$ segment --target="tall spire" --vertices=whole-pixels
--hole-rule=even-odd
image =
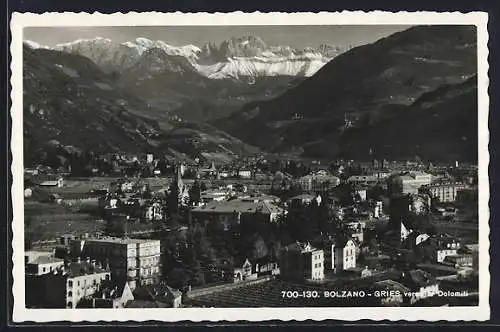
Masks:
[[[182,180],[182,177],[181,168],[179,165],[177,168],[177,176],[176,180],[179,191],[179,195],[180,194],[183,192],[184,188],[184,184]]]

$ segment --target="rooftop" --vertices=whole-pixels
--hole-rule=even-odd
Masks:
[[[43,264],[58,263],[62,263],[65,261],[62,259],[56,258],[49,256],[41,255],[43,256],[39,256],[32,260],[33,261],[28,262],[28,264]]]
[[[413,289],[420,287],[427,286],[436,283],[436,279],[429,273],[419,269],[420,270],[413,270],[403,273],[401,277],[401,283]]]
[[[302,243],[297,241],[297,242],[291,244],[285,247],[285,250],[288,251],[298,251],[301,253],[306,253],[321,250],[316,248],[315,248],[308,243]]]
[[[232,200],[223,202],[209,202],[204,206],[195,208],[191,211],[195,212],[216,213],[254,213],[258,212],[266,214],[276,213],[280,213],[284,210],[266,201],[260,201],[256,202],[251,200],[246,200],[236,199]]]
[[[73,262],[68,264],[68,265],[65,269],[68,275],[68,277],[77,277],[81,276],[86,275],[109,272],[109,270],[105,269],[98,265],[92,264],[94,263],[84,262]]]
[[[111,243],[122,244],[138,244],[152,242],[158,242],[161,240],[145,239],[124,238],[112,237],[102,237],[98,238],[91,238],[83,239],[80,241],[93,242]]]
[[[315,196],[307,194],[302,194],[295,196],[290,199],[291,200],[312,200],[316,198]]]

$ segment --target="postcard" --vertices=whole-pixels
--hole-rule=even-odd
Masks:
[[[182,321],[357,321],[479,321],[489,319],[489,246],[488,17],[487,13],[378,12],[262,13],[14,13],[11,19],[12,144],[13,318],[15,322]]]

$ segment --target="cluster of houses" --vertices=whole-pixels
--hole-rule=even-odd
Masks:
[[[190,221],[203,224],[217,222],[227,231],[234,225],[276,222],[296,208],[327,203],[332,216],[350,228],[351,234],[321,234],[305,243],[295,242],[283,247],[276,256],[268,256],[257,259],[242,258],[233,265],[231,282],[237,283],[254,280],[263,277],[278,277],[284,280],[300,283],[322,283],[336,277],[366,278],[385,268],[367,267],[367,257],[381,259],[397,257],[401,252],[432,251],[429,260],[435,265],[451,267],[463,274],[477,272],[477,248],[447,234],[432,234],[408,222],[407,214],[421,215],[430,213],[430,207],[440,203],[454,204],[458,200],[473,199],[474,184],[470,181],[456,181],[437,172],[431,174],[414,165],[397,166],[385,160],[363,164],[339,163],[325,167],[318,165],[308,174],[295,178],[284,171],[263,174],[254,165],[236,164],[224,167],[208,166],[196,166],[195,172],[199,179],[235,179],[234,183],[200,189],[199,201],[190,202],[190,187],[182,177],[193,166],[179,165],[173,181],[169,181],[158,188],[152,188],[142,181],[122,179],[94,194],[98,198],[98,207],[106,214],[149,222],[165,222],[168,206],[168,192],[175,186],[179,204],[188,207]],[[50,252],[25,252],[26,284],[37,292],[27,292],[26,304],[33,307],[75,308],[79,307],[108,308],[137,307],[177,307],[182,305],[182,293],[163,283],[160,274],[160,241],[110,237],[80,238],[74,236]],[[404,268],[404,273],[392,278],[377,281],[369,286],[378,291],[396,290],[429,293],[437,291],[437,281],[426,269]],[[252,189],[238,180],[243,179],[256,182],[258,176],[295,184],[303,192],[283,201],[279,197]],[[367,243],[366,235],[388,219],[393,227],[376,241],[391,248],[373,250]],[[35,187],[65,187],[65,181],[63,176],[45,176],[44,179],[25,188],[25,197],[31,196]],[[349,204],[341,203],[329,194],[342,186],[352,187],[352,199]],[[388,200],[370,197],[370,191],[377,187],[386,192]],[[400,218],[387,213],[388,204],[392,208],[401,204]],[[148,154],[145,163],[155,165],[157,159]],[[386,304],[407,300],[391,297]],[[350,170],[353,166],[362,171],[352,175]],[[38,176],[37,170],[27,169],[31,176]],[[413,303],[423,298],[416,294]],[[136,161],[118,159],[126,163]]]
[[[25,302],[28,307],[53,308],[109,308],[142,307],[147,301],[151,306],[168,307],[179,307],[182,302],[181,293],[162,283],[160,279],[160,240],[154,240],[104,237],[92,238],[88,237],[78,238],[65,238],[58,247],[51,251],[25,251],[25,276],[27,289]]]

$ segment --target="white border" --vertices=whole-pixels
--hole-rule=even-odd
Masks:
[[[240,12],[228,13],[126,13],[105,14],[95,13],[13,13],[11,20],[12,90],[12,137],[11,146],[13,157],[12,168],[13,182],[11,191],[13,203],[13,293],[14,297],[13,320],[17,322],[32,321],[36,322],[67,321],[79,322],[116,321],[143,321],[152,320],[169,322],[184,321],[218,321],[315,320],[335,319],[349,321],[368,319],[376,321],[387,320],[461,321],[486,320],[490,318],[489,295],[490,276],[489,271],[489,184],[488,169],[489,159],[488,144],[489,140],[488,121],[489,104],[488,87],[488,33],[487,29],[488,15],[483,12],[464,13],[408,12],[358,12],[333,13],[244,13]],[[114,310],[92,309],[25,309],[24,296],[25,292],[23,254],[24,241],[23,176],[23,125],[22,32],[24,27],[47,26],[115,26],[189,25],[193,26],[210,25],[370,25],[374,24],[395,25],[423,25],[427,24],[454,25],[477,25],[478,65],[478,90],[479,198],[479,231],[480,263],[479,306],[475,307],[384,308],[244,308],[232,309],[210,308],[154,309],[120,309]]]

